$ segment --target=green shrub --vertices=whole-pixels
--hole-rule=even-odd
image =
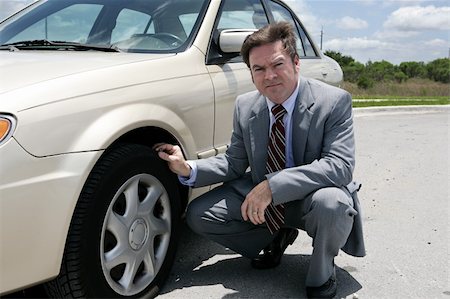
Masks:
[[[368,89],[373,87],[374,83],[375,82],[371,79],[365,76],[361,76],[358,80],[357,85],[359,88],[364,89]]]
[[[358,62],[352,62],[347,65],[342,67],[342,68],[344,75],[344,80],[351,82],[356,83],[358,80],[363,74],[365,70],[365,66],[362,64]]]
[[[404,73],[402,71],[398,71],[394,73],[394,78],[396,82],[400,83],[405,82],[408,78],[408,76]]]
[[[450,81],[450,59],[448,58],[440,58],[442,59],[437,59],[427,64],[426,66],[428,73],[428,77],[433,80],[439,82],[445,83],[449,83]]]

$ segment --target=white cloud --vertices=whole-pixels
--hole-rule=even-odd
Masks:
[[[391,14],[383,25],[383,27],[389,30],[408,31],[438,30],[450,30],[450,7],[436,7],[431,5],[426,7],[418,6],[403,7],[398,9]]]
[[[320,38],[320,33],[322,26],[333,23],[328,19],[324,20],[319,18],[313,14],[307,0],[285,0],[284,2],[290,7],[299,18],[302,23],[305,27],[310,36],[316,43]]]
[[[373,49],[389,47],[390,45],[389,43],[378,40],[373,39],[363,38],[349,37],[351,38],[339,39],[333,39],[329,41],[325,42],[325,48],[329,49],[342,51],[358,49]]]
[[[307,28],[314,25],[319,23],[318,18],[312,14],[311,10],[306,0],[286,0],[285,3],[294,11],[301,21]]]
[[[358,3],[360,3],[364,5],[369,6],[374,4],[378,1],[374,0],[359,0]]]
[[[337,21],[337,26],[342,29],[349,30],[356,30],[363,29],[368,27],[368,23],[364,20],[358,18],[354,18],[347,16],[344,17]]]
[[[347,38],[345,39],[335,39],[325,43],[324,46],[324,50],[331,50],[338,51],[344,55],[348,55],[352,57],[358,62],[365,63],[370,60],[373,61],[377,61],[386,60],[394,64],[399,64],[406,61],[424,61],[426,62],[434,60],[437,58],[447,57],[448,53],[449,43],[444,40],[438,39],[429,40],[428,42],[384,42],[376,39],[362,38]]]
[[[423,50],[428,52],[431,53],[429,54],[434,56],[434,59],[429,59],[432,60],[439,58],[443,58],[448,57],[448,49],[450,49],[450,41],[436,38],[436,39],[429,40],[423,43]]]
[[[445,48],[450,47],[450,42],[442,39],[437,39],[439,38],[435,39],[434,39],[426,41],[425,44],[427,46],[439,48]]]
[[[383,7],[400,6],[412,6],[419,5],[424,2],[431,1],[433,0],[383,0]]]
[[[364,63],[370,60],[375,61],[382,60],[386,60],[390,61],[391,55],[393,51],[394,45],[389,43],[374,39],[364,38],[353,38],[335,39],[331,40],[324,43],[324,49],[338,51],[344,55],[348,55],[352,57],[357,61]]]
[[[27,5],[35,1],[36,0],[0,0],[0,20],[1,20],[9,16],[25,7]]]
[[[382,31],[378,31],[373,34],[374,37],[381,40],[393,41],[397,41],[401,39],[404,40],[410,39],[412,37],[419,35],[419,32],[415,31],[409,31],[389,30],[386,30]]]

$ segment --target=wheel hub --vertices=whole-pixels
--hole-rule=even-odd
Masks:
[[[143,219],[136,219],[131,226],[129,232],[129,243],[132,249],[137,250],[139,250],[146,243],[148,236],[148,227],[146,223]]]

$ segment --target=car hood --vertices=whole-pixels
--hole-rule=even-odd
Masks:
[[[102,70],[104,71],[110,68],[112,73],[115,73],[114,69],[118,67],[162,58],[176,55],[174,54],[145,54],[123,53],[88,52],[48,51],[26,51],[12,52],[0,51],[0,96],[14,94],[19,91],[26,91],[31,92],[40,86],[46,86],[49,81],[56,80],[61,80],[58,82],[68,82],[63,80],[68,77],[75,79],[86,73]],[[85,82],[79,81],[80,84]]]

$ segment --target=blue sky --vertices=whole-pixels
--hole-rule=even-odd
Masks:
[[[299,16],[315,42],[320,45],[321,31],[323,27],[323,38],[322,49],[338,51],[345,55],[349,55],[361,62],[386,60],[396,64],[405,61],[421,61],[428,62],[438,58],[449,57],[450,47],[450,7],[447,0],[418,0],[412,1],[404,0],[285,0]],[[1,19],[34,0],[0,0],[0,19]]]
[[[323,50],[334,50],[350,56],[363,63],[369,60],[375,61],[386,60],[396,64],[405,61],[421,61],[428,62],[438,58],[449,57],[450,43],[450,7],[447,1],[433,1],[429,0],[421,1],[393,0],[360,0],[356,1],[332,0],[324,1],[286,0],[301,18],[307,29],[317,44],[320,44],[320,33],[323,27]]]

